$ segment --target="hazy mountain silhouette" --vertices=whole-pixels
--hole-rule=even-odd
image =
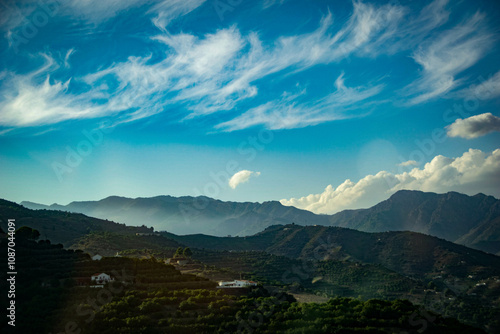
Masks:
[[[413,231],[431,235],[496,254],[500,253],[500,200],[481,194],[470,196],[454,192],[442,194],[403,190],[397,192],[388,199],[368,209],[346,210],[333,215],[318,215],[273,201],[261,203],[240,202],[225,202],[205,197],[183,197],[161,196],[150,198],[128,198],[112,196],[99,201],[73,202],[65,206],[55,204],[48,206],[27,202],[20,203],[28,208],[37,209],[43,208],[82,213],[89,216],[117,221],[129,225],[141,225],[154,226],[156,230],[164,230],[177,234],[189,234],[200,233],[218,236],[231,235],[245,236],[254,234],[272,225],[294,223],[300,225],[320,225],[345,227],[368,232],[401,231]]]

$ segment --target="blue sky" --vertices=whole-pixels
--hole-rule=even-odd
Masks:
[[[458,191],[472,195],[479,192],[500,197],[500,91],[499,38],[500,6],[492,1],[286,1],[173,0],[167,1],[43,0],[37,1],[2,1],[0,51],[0,197],[17,202],[27,200],[46,204],[99,199],[112,195],[132,197],[202,195],[233,201],[277,201],[321,213],[371,206],[402,188],[437,192]]]

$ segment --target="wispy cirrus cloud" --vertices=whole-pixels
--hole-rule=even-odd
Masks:
[[[265,45],[254,32],[244,37],[236,27],[229,27],[201,37],[185,33],[174,34],[166,33],[152,37],[158,43],[157,47],[165,51],[164,58],[151,64],[151,57],[129,57],[128,61],[115,64],[107,68],[83,77],[84,82],[90,86],[88,97],[100,96],[105,103],[100,106],[103,110],[113,113],[126,111],[122,119],[133,120],[150,116],[163,111],[165,107],[177,104],[185,107],[189,111],[188,118],[231,109],[240,101],[254,97],[258,92],[256,81],[278,72],[303,70],[315,65],[338,61],[363,44],[374,45],[370,37],[375,34],[382,33],[389,23],[382,19],[389,17],[399,19],[397,15],[381,13],[396,11],[393,7],[387,6],[380,8],[361,4],[357,4],[352,17],[345,28],[333,35],[329,31],[332,24],[332,17],[329,13],[321,22],[319,28],[312,32],[300,35],[280,38],[272,45]],[[19,113],[18,121],[3,122],[10,125],[36,124],[42,118],[33,118],[29,121],[29,117],[24,110],[15,110],[16,102],[11,100],[11,115]],[[47,115],[42,119],[56,121],[60,119],[61,109],[47,108],[41,114]],[[345,96],[352,93],[344,86],[339,86],[334,94],[323,99]],[[58,94],[51,95],[51,100],[62,99],[60,105],[65,107],[63,89],[59,89]],[[284,113],[282,123],[295,116]],[[315,124],[333,117],[317,117]],[[92,113],[76,113],[72,118],[78,118]],[[326,105],[328,101],[318,101],[319,105]],[[68,108],[67,115],[75,111]]]
[[[20,75],[4,71],[1,88],[2,95],[0,101],[0,125],[10,127],[25,127],[30,126],[52,124],[72,119],[93,118],[102,116],[108,112],[101,106],[91,104],[92,97],[88,94],[73,95],[67,92],[70,80],[65,81],[52,80],[50,74],[59,68],[59,64],[49,55],[41,54],[45,61],[44,65],[39,69]]]
[[[376,78],[356,87],[345,86],[343,75],[337,79],[331,92],[319,96],[305,92],[283,95],[283,90],[275,89],[262,99],[258,91],[262,89],[260,80],[274,76],[287,77],[319,65],[339,64],[344,59],[352,56],[371,59],[383,54],[390,55],[415,47],[434,29],[448,21],[447,0],[437,0],[426,6],[417,15],[411,15],[409,9],[400,5],[376,5],[354,1],[352,14],[344,24],[334,26],[332,13],[326,14],[313,31],[295,35],[279,37],[272,41],[265,41],[255,32],[242,33],[237,26],[226,27],[201,36],[187,32],[171,33],[167,28],[170,22],[180,16],[188,14],[204,4],[205,0],[129,2],[106,2],[91,0],[82,3],[70,0],[62,11],[80,16],[84,21],[89,14],[99,23],[133,8],[142,8],[141,13],[148,16],[159,29],[152,38],[156,55],[131,56],[125,61],[117,62],[66,82],[66,86],[49,81],[45,84],[32,82],[22,75],[11,74],[12,88],[4,88],[2,104],[8,107],[3,126],[22,126],[55,123],[65,119],[99,117],[105,114],[119,115],[118,122],[138,120],[175,108],[181,121],[221,112],[238,110],[238,113],[220,113],[226,118],[215,127],[224,131],[233,131],[260,124],[271,129],[297,128],[348,117],[359,116],[365,103],[382,92],[384,84],[373,84]],[[414,59],[423,66],[422,77],[406,88],[413,104],[419,103],[453,89],[457,81],[454,76],[475,63],[485,51],[482,42],[489,41],[489,35],[473,31],[481,27],[482,14],[476,14],[473,18],[447,32],[433,38],[414,53]],[[40,118],[19,107],[27,86],[33,95],[45,96],[38,105]],[[86,93],[79,95],[76,104],[68,86],[73,84],[86,85]],[[71,50],[67,55],[65,65],[71,54]],[[358,110],[350,114],[356,105]]]
[[[487,79],[481,78],[482,82],[477,85],[473,85],[467,88],[461,90],[456,93],[457,96],[464,97],[472,99],[483,100],[493,99],[500,96],[500,70]]]
[[[190,118],[232,108],[240,101],[256,96],[258,92],[256,81],[278,72],[303,70],[312,66],[340,60],[363,45],[367,48],[374,48],[376,43],[382,43],[381,39],[373,41],[372,37],[378,34],[384,34],[386,28],[402,18],[397,7],[385,6],[381,8],[357,3],[352,17],[343,29],[332,35],[329,31],[332,24],[332,14],[325,16],[316,31],[300,35],[280,38],[271,46],[265,46],[256,33],[244,36],[234,27],[219,30],[215,33],[199,38],[189,34],[164,34],[153,38],[164,44],[173,52],[160,62],[153,64],[148,64],[149,58],[130,58],[128,62],[119,64],[87,77],[87,82],[91,83],[93,79],[113,75],[118,81],[119,90],[112,93],[112,99],[117,98],[122,99],[126,96],[134,96],[137,102],[141,102],[137,116],[146,116],[158,112],[163,104],[182,103],[191,111]],[[314,113],[321,114],[330,99],[341,99],[354,94],[353,90],[342,85],[337,87],[337,91],[319,101]],[[289,123],[288,119],[296,118],[296,115],[284,112],[282,117],[275,120],[276,123]],[[310,124],[333,119],[322,115]],[[150,103],[143,104],[144,100],[138,97],[153,97]],[[268,106],[282,103],[270,100]],[[311,115],[309,106],[305,111],[300,113]],[[367,92],[371,94],[381,86]]]
[[[153,24],[157,27],[164,31],[165,31],[170,22],[178,17],[183,16],[191,12],[199,7],[204,4],[206,0],[163,0],[154,5],[149,11],[149,13],[153,13],[157,15],[152,19]]]
[[[345,209],[362,208],[370,207],[387,198],[397,191],[402,189],[441,193],[451,191],[456,191],[472,195],[482,192],[498,197],[500,196],[500,148],[490,153],[475,149],[470,149],[461,156],[454,158],[450,158],[440,155],[436,156],[422,168],[415,168],[410,171],[399,174],[395,174],[385,171],[381,171],[374,175],[368,175],[355,182],[348,180],[337,186],[328,185],[322,193],[314,194],[299,198],[283,199],[279,201],[284,205],[289,205],[317,213],[332,214]]]
[[[335,91],[322,98],[311,103],[301,103],[297,101],[301,96],[306,94],[305,91],[291,95],[287,94],[283,96],[279,100],[271,101],[253,108],[231,120],[217,125],[216,127],[225,131],[234,131],[258,125],[263,125],[270,130],[299,128],[311,125],[315,125],[323,122],[347,118],[356,116],[356,113],[350,114],[345,113],[354,105],[359,109],[363,109],[363,105],[359,103],[367,100],[381,92],[383,88],[382,84],[370,87],[346,87],[344,83],[344,74],[341,74],[335,81]]]
[[[75,0],[68,0],[64,1],[54,0],[23,0],[19,1],[2,1],[1,7],[3,13],[0,17],[0,26],[10,34],[17,33],[20,28],[30,23],[30,19],[33,14],[39,12],[40,17],[43,15],[55,16],[59,19],[69,18],[74,21],[96,26],[110,19],[125,13],[130,10],[137,10],[142,7],[144,8],[138,14],[149,17],[154,25],[163,30],[165,30],[169,23],[177,18],[187,14],[204,4],[206,0],[130,0],[126,1],[116,0],[87,0],[83,1]]]
[[[438,37],[423,44],[419,48],[413,55],[415,62],[421,66],[423,71],[421,78],[415,81],[404,89],[410,98],[408,102],[409,105],[422,103],[442,95],[450,91],[459,85],[460,81],[456,76],[473,65],[484,55],[491,44],[492,40],[492,35],[486,30],[484,25],[485,15],[478,12],[464,23],[458,25],[453,28],[438,35]]]

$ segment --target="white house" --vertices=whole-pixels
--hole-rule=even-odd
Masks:
[[[102,256],[98,254],[97,254],[93,256],[92,259],[93,260],[98,260],[98,261],[102,259]]]
[[[96,284],[102,284],[114,281],[114,277],[113,279],[110,275],[103,273],[97,273],[91,276],[91,281]]]
[[[172,264],[172,265],[176,264],[180,266],[183,266],[189,263],[191,261],[187,258],[169,258],[171,259],[166,259],[164,262],[167,264]]]
[[[253,286],[257,286],[258,283],[253,281],[245,280],[236,280],[232,281],[220,281],[219,284],[218,288],[245,288]]]

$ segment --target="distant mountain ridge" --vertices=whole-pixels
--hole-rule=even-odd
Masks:
[[[413,231],[435,236],[470,247],[494,253],[500,253],[500,200],[493,197],[482,194],[470,196],[454,192],[449,192],[445,194],[439,194],[416,191],[401,190],[396,193],[386,200],[368,209],[352,210],[345,210],[329,217],[331,226],[347,227],[367,232],[400,231]]]
[[[439,194],[417,191],[401,190],[386,200],[368,209],[346,210],[333,215],[319,215],[274,201],[259,203],[243,202],[225,202],[202,196],[198,197],[182,197],[162,196],[135,199],[113,196],[97,201],[73,202],[65,206],[56,204],[49,206],[28,202],[21,202],[23,206],[34,209],[50,209],[82,213],[89,216],[116,221],[130,225],[141,225],[154,226],[156,230],[166,230],[175,234],[194,234],[199,233],[219,236],[232,235],[245,236],[257,233],[272,225],[294,223],[300,225],[320,225],[345,227],[367,232],[402,231],[412,231],[431,235],[495,254],[500,254],[500,200],[483,194],[470,196],[454,192]]]
[[[231,235],[250,235],[260,232],[268,226],[293,222],[302,225],[328,225],[328,216],[317,215],[311,212],[283,205],[277,201],[272,201],[260,203],[244,202],[226,202],[202,196],[198,197],[186,196],[182,197],[160,196],[149,198],[138,198],[134,199],[114,196],[97,201],[73,202],[65,206],[57,204],[46,206],[30,202],[21,202],[21,205],[35,210],[42,209],[58,210],[78,213],[82,213],[88,216],[116,221],[130,225],[143,225],[152,226],[157,230],[165,230],[177,234],[189,234],[200,233],[220,236]]]

